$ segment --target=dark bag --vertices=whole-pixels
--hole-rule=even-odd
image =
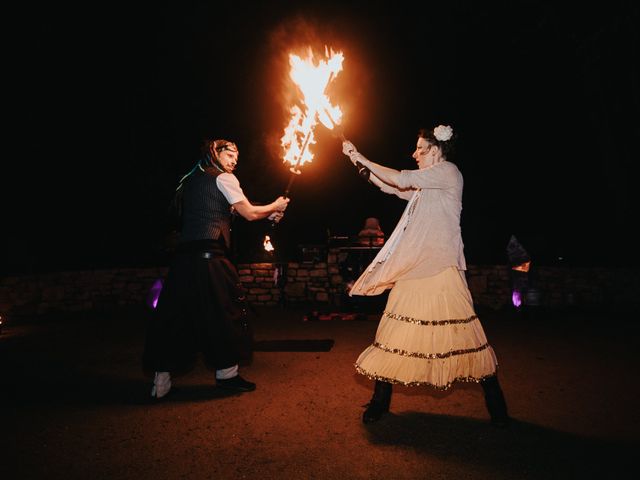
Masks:
[[[251,364],[253,360],[254,342],[254,334],[251,317],[252,310],[246,301],[246,296],[240,296],[237,301],[238,301],[240,307],[240,314],[235,318],[234,325],[236,332],[236,339],[239,353],[240,353],[239,365],[246,366]]]
[[[246,291],[239,281],[235,289],[234,301],[235,305],[235,312],[233,316],[233,326],[235,330],[235,336],[237,344],[237,348],[240,354],[239,364],[243,366],[250,365],[253,359],[254,343],[254,333],[252,323],[252,317],[253,311],[250,306],[246,296]]]
[[[218,262],[214,262],[211,266],[216,265],[223,269],[228,296],[226,302],[222,301],[222,306],[227,326],[232,334],[231,336],[235,349],[239,355],[239,364],[245,366],[251,364],[253,359],[254,339],[254,333],[252,324],[254,312],[247,298],[246,291],[241,282],[234,266],[228,259],[223,259]]]

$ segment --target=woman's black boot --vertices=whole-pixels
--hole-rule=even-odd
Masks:
[[[392,384],[387,382],[376,380],[374,390],[374,394],[363,415],[362,420],[364,424],[375,422],[379,420],[383,414],[388,412],[389,409],[392,391]]]
[[[484,391],[486,405],[491,418],[491,423],[497,427],[504,428],[508,426],[510,422],[510,418],[507,411],[507,407],[505,399],[496,375],[483,379],[480,383]]]

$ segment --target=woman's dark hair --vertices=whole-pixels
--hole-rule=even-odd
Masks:
[[[448,161],[452,161],[455,156],[455,140],[458,138],[454,131],[452,136],[449,140],[445,141],[441,141],[436,138],[434,134],[434,129],[425,129],[423,128],[418,131],[418,138],[423,138],[431,144],[438,146],[441,150],[443,155]]]

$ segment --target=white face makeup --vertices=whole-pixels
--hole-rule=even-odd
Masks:
[[[436,161],[436,153],[438,150],[435,146],[429,143],[425,138],[419,137],[416,145],[416,149],[412,156],[418,163],[419,170],[425,168],[435,163]]]

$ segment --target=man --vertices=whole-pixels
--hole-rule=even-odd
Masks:
[[[205,141],[202,157],[191,171],[183,177],[177,190],[177,196],[182,225],[179,242],[165,284],[149,327],[143,360],[145,367],[155,372],[151,396],[159,400],[171,391],[171,371],[184,369],[198,352],[202,353],[207,364],[216,370],[216,383],[218,387],[240,392],[253,391],[257,386],[239,376],[239,365],[242,353],[242,335],[248,324],[246,298],[235,267],[229,259],[231,219],[234,212],[251,221],[267,218],[276,222],[281,219],[290,199],[280,197],[268,205],[258,206],[251,204],[244,194],[238,180],[233,173],[238,161],[238,149],[235,143],[225,140]]]

